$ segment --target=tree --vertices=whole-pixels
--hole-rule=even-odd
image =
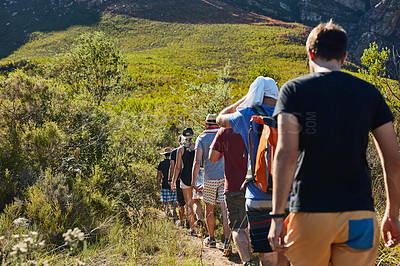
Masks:
[[[366,67],[366,69],[362,69],[358,72],[369,82],[375,85],[382,93],[392,109],[400,112],[400,80],[399,55],[394,48],[391,60],[390,59],[391,50],[386,47],[381,49],[381,51],[378,50],[378,46],[375,42],[370,44],[368,49],[365,49],[361,59],[362,64]],[[393,75],[388,75],[388,70],[387,65],[391,65],[389,71]]]
[[[115,43],[102,32],[82,34],[74,43],[69,51],[56,60],[52,75],[64,82],[72,86],[75,91],[86,89],[92,95],[94,100],[98,105],[103,101],[110,91],[114,90],[121,87],[126,76],[126,64],[121,53],[117,49]]]

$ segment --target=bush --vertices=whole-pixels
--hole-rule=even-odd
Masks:
[[[40,178],[38,182],[34,185],[29,187],[25,195],[24,203],[25,207],[25,214],[29,221],[34,224],[37,225],[41,232],[50,242],[56,240],[65,229],[68,224],[67,221],[72,209],[71,200],[71,195],[67,186],[65,176],[61,174],[54,174],[48,169]]]
[[[95,102],[99,105],[111,91],[118,89],[125,84],[124,82],[127,77],[125,74],[126,64],[121,53],[117,50],[113,41],[101,32],[83,34],[77,38],[69,51],[63,54],[52,63],[49,67],[49,71],[50,75],[55,77],[65,83],[69,84],[76,92],[85,89],[92,95]]]

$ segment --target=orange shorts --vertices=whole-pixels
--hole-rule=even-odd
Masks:
[[[292,265],[298,266],[329,266],[358,266],[375,265],[378,252],[379,240],[379,229],[377,219],[375,213],[370,211],[351,211],[349,212],[323,213],[310,213],[304,212],[290,213],[285,221],[287,229],[287,234],[285,238],[285,243],[289,246],[286,255]]]

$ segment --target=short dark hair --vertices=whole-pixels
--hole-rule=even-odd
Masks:
[[[340,60],[346,55],[348,38],[346,31],[340,26],[333,23],[332,18],[329,22],[320,24],[312,30],[308,37],[306,44],[306,48],[312,52],[316,58],[321,58],[327,60],[335,59]]]

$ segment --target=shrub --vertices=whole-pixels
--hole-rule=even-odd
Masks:
[[[69,51],[62,55],[55,61],[49,67],[50,74],[65,83],[69,84],[74,90],[78,91],[85,88],[92,95],[95,102],[99,105],[111,91],[120,88],[123,84],[124,79],[128,77],[125,74],[126,64],[121,53],[117,50],[113,41],[101,32],[83,34],[77,38]]]
[[[64,230],[67,225],[68,217],[70,215],[72,207],[71,202],[71,195],[67,186],[65,176],[61,174],[54,174],[48,169],[40,178],[36,184],[28,188],[24,198],[25,213],[30,222],[37,225],[41,232],[50,242],[55,240]]]

